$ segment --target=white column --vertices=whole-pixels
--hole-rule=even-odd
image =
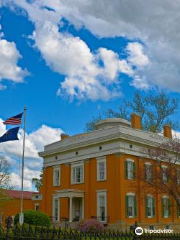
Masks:
[[[72,222],[72,197],[69,198],[70,200],[69,213],[69,222]]]

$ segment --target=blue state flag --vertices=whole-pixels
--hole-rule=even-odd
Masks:
[[[3,142],[10,141],[19,140],[17,134],[18,136],[19,127],[14,127],[16,128],[9,129],[4,135],[0,137],[0,143]]]

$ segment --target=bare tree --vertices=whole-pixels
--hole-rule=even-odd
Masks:
[[[140,159],[139,169],[136,173],[136,180],[135,178],[136,183],[130,184],[129,187],[135,189],[140,192],[142,197],[148,194],[163,194],[171,196],[174,201],[176,206],[180,209],[180,141],[179,137],[174,139],[171,139],[161,144],[155,148],[151,149],[145,150],[146,157]]]
[[[7,160],[4,156],[0,156],[0,189],[6,189],[10,188],[10,165]]]
[[[119,107],[117,111],[112,109],[109,109],[103,113],[99,114],[98,117],[93,117],[90,122],[86,123],[86,131],[91,131],[96,129],[96,122],[104,118],[123,118],[129,121],[132,113],[138,113],[142,118],[142,128],[149,131],[154,132],[161,132],[164,124],[170,125],[175,130],[179,129],[180,126],[178,122],[171,119],[171,116],[177,112],[179,100],[175,98],[171,98],[167,96],[164,92],[161,92],[156,94],[152,93],[144,94],[139,92],[135,92],[132,100],[128,101],[124,100]]]

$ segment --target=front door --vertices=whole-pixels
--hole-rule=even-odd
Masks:
[[[75,219],[77,221],[81,219],[82,219],[82,198],[80,198],[76,197],[78,198],[73,198],[72,208],[73,214],[72,213],[73,219]]]

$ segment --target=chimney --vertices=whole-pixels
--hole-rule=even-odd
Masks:
[[[165,125],[163,126],[164,128],[164,137],[166,137],[172,139],[172,133],[171,126],[169,125]]]
[[[132,128],[133,128],[141,130],[142,129],[141,122],[141,116],[137,114],[133,113],[131,116],[131,124]]]
[[[61,136],[61,140],[68,138],[69,138],[69,135],[68,135],[64,133],[62,133]]]

